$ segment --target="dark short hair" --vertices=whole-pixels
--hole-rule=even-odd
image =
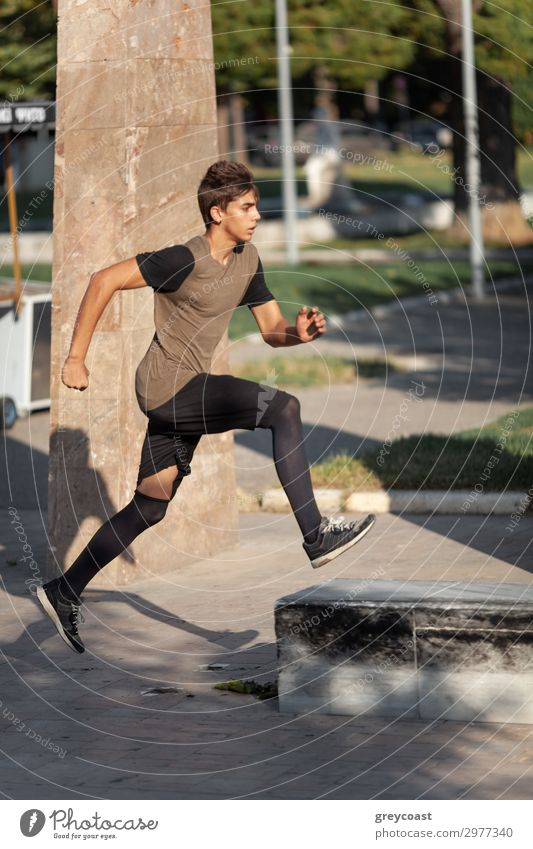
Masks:
[[[198,188],[198,201],[203,220],[207,228],[212,222],[210,214],[211,206],[220,206],[225,212],[229,203],[249,191],[254,191],[257,199],[259,199],[259,192],[253,181],[253,176],[251,172],[244,164],[225,160],[219,160],[210,166],[204,176]]]

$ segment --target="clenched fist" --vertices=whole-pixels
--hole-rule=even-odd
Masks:
[[[77,389],[81,391],[85,390],[88,386],[89,372],[83,361],[74,359],[67,357],[63,366],[61,378],[64,385],[70,388]]]

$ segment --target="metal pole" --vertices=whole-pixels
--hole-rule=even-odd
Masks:
[[[21,273],[18,244],[17,215],[17,208],[13,166],[11,152],[11,145],[14,144],[14,137],[10,132],[6,137],[6,144],[4,149],[5,169],[5,179],[8,202],[8,209],[9,223],[13,249],[13,266],[15,282],[15,315],[18,315],[21,309],[21,302],[22,288]]]
[[[463,99],[466,145],[466,174],[469,192],[470,257],[472,284],[474,296],[481,299],[484,295],[484,251],[480,202],[480,163],[477,96],[476,89],[474,47],[471,0],[462,0],[462,65]]]
[[[283,194],[283,214],[285,225],[287,245],[287,259],[290,265],[296,265],[299,261],[299,252],[297,234],[297,197],[294,160],[293,135],[292,89],[288,35],[286,0],[276,0],[276,30],[278,69],[278,94],[279,112],[281,127]]]

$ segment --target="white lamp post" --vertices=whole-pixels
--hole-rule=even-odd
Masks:
[[[479,202],[480,192],[480,162],[477,101],[475,70],[474,44],[471,0],[462,0],[462,60],[463,102],[465,125],[466,149],[466,173],[469,199],[470,251],[470,259],[473,291],[476,298],[482,298],[484,294],[484,250],[482,230],[481,211]]]
[[[288,32],[286,0],[276,0],[276,29],[278,72],[278,97],[281,128],[283,195],[283,215],[285,224],[288,262],[292,265],[296,265],[299,261],[299,252],[297,232],[297,197],[294,159],[293,132],[292,89],[290,61],[290,49],[288,39]]]

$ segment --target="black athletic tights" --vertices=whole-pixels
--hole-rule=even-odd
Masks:
[[[64,594],[75,598],[79,597],[84,588],[100,569],[121,553],[143,531],[161,521],[165,516],[169,501],[148,496],[136,491],[132,500],[121,510],[103,524],[80,554],[61,580],[61,588]],[[303,439],[299,400],[292,395],[270,427],[273,434],[273,455],[277,473],[305,540],[310,543],[316,538],[321,516],[315,501]],[[173,497],[184,476],[180,473],[174,484]]]

